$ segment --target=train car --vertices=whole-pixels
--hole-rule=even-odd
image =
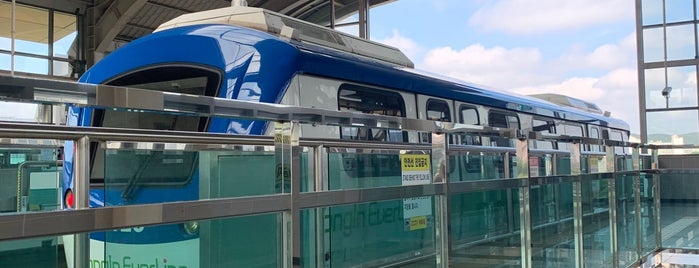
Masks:
[[[559,105],[539,99],[489,89],[415,70],[411,61],[397,49],[261,9],[237,6],[183,15],[162,25],[154,33],[129,43],[110,54],[89,69],[79,80],[84,83],[114,85],[232,99],[433,120],[579,136],[628,140],[629,128],[625,122],[596,113]],[[265,154],[219,157],[219,166],[226,166],[227,178],[218,178],[226,185],[215,188],[209,178],[204,178],[202,161],[214,159],[200,152],[156,150],[117,150],[92,146],[90,205],[96,207],[180,201],[279,192],[279,186],[269,182],[258,182],[250,179],[272,175],[264,172],[274,172],[273,157]],[[147,265],[182,267],[279,266],[278,232],[250,232],[263,227],[274,229],[280,219],[274,215],[264,215],[256,218],[204,225],[192,223],[126,229],[91,234],[91,255],[93,267],[139,267]],[[376,266],[403,261],[433,252],[434,231],[427,228],[411,230],[404,227],[402,203],[397,201],[350,205],[327,209],[322,216],[324,240],[331,245],[324,254],[326,265],[335,267]],[[190,131],[268,136],[273,131],[267,123],[262,121],[132,112],[117,110],[73,107],[69,110],[68,125]],[[345,153],[329,155],[328,188],[332,190],[400,184],[400,169],[396,155],[353,156]],[[300,131],[303,138],[332,138],[403,143],[430,143],[430,136],[412,132],[346,127],[302,125]],[[491,160],[490,174],[482,170],[483,162],[458,163],[450,173],[450,180],[472,180],[503,177],[501,160]],[[450,141],[456,144],[483,146],[513,146],[510,139],[463,134]],[[64,200],[69,208],[72,204],[72,151],[66,149],[63,178]],[[567,145],[533,140],[532,148],[562,150]],[[259,174],[234,174],[245,165]],[[241,230],[214,234],[204,232],[237,229]],[[64,148],[74,148],[69,142]]]

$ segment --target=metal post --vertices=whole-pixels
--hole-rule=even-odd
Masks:
[[[85,136],[75,142],[74,175],[74,193],[75,209],[84,209],[89,208],[89,180],[90,144],[89,137]],[[90,240],[88,233],[79,233],[74,235],[74,267],[89,267],[90,254],[89,247]]]
[[[632,152],[632,168],[635,172],[636,171],[640,170],[640,148],[636,147],[633,147],[631,148]]]
[[[512,175],[511,168],[511,161],[510,156],[511,156],[509,152],[505,152],[503,156],[503,168],[504,172],[503,174],[504,178],[511,178],[511,173]],[[485,166],[482,165],[481,170],[483,174],[485,172]],[[481,163],[484,163],[483,159],[481,159]],[[491,178],[486,178],[489,179],[493,179]]]
[[[642,226],[641,228],[642,222],[641,197],[641,185],[640,174],[633,175],[633,184],[634,204],[634,208],[636,239],[637,258],[640,258],[642,255],[643,245]]]
[[[574,240],[575,262],[575,268],[584,268],[584,247],[583,243],[584,239],[583,220],[582,197],[581,166],[582,155],[581,154],[581,145],[578,141],[574,141],[571,145],[570,149],[571,175],[577,176],[576,180],[573,183],[573,196],[574,216],[573,220],[574,228]]]
[[[610,245],[611,255],[611,267],[618,267],[619,262],[618,245],[617,213],[616,180],[616,173],[614,173],[608,184],[609,210]],[[606,156],[602,159],[604,159],[606,172],[615,172],[614,146],[606,146]]]
[[[546,154],[545,156],[544,154],[545,168],[545,172],[544,176],[551,176],[555,175],[554,170],[554,166],[553,155],[551,154]]]
[[[335,0],[329,0],[330,4],[330,27],[331,29],[335,29],[336,23],[336,15]]]
[[[526,180],[525,186],[521,187],[519,192],[520,212],[520,221],[521,253],[521,267],[526,268],[532,268],[531,230],[530,197],[529,164],[529,154],[528,141],[524,136],[516,140],[517,166],[518,168],[516,178]]]
[[[324,227],[325,223],[324,219],[325,213],[325,209],[320,208],[316,208],[314,213],[315,217],[315,246],[316,262],[315,266],[307,265],[309,267],[325,267],[325,236]],[[324,171],[328,170],[325,164],[327,161],[327,154],[323,145],[319,145],[314,148],[313,162],[314,160],[314,173],[315,185],[314,190],[318,192],[327,190],[327,184],[325,183],[327,179],[327,175]]]
[[[300,211],[298,207],[298,201],[300,194],[300,158],[299,135],[299,126],[298,122],[277,122],[275,125],[275,140],[276,178],[278,189],[281,193],[290,193],[291,199],[291,209],[283,214],[283,232],[282,236],[284,241],[283,256],[283,267],[301,267],[300,240]]]
[[[11,23],[11,63],[10,72],[11,76],[14,76],[15,64],[15,46],[16,20],[16,0],[12,0]]]
[[[444,195],[436,196],[435,227],[435,236],[437,247],[437,260],[436,258],[437,267],[449,267],[449,254],[451,251],[449,226],[450,214],[450,207],[448,185],[448,161],[448,154],[447,156],[448,145],[446,141],[446,134],[440,133],[432,133],[432,147],[431,154],[432,160],[432,165],[433,183],[442,185],[444,191]]]
[[[660,187],[660,175],[654,172],[653,177],[653,198],[654,204],[655,222],[655,226],[656,250],[663,247],[662,243],[661,222],[661,214],[662,208],[661,210]]]
[[[369,39],[369,6],[370,4],[368,0],[359,0],[359,5],[358,9],[359,15],[359,36],[360,38]]]

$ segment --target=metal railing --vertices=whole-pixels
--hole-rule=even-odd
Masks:
[[[299,214],[304,210],[362,203],[414,198],[428,196],[434,200],[434,263],[440,267],[449,267],[452,252],[458,248],[453,245],[451,229],[453,211],[452,198],[462,194],[495,191],[506,191],[509,220],[509,235],[519,235],[520,246],[518,263],[523,267],[534,267],[534,256],[549,248],[533,248],[533,233],[546,226],[532,224],[532,194],[540,194],[540,187],[553,187],[553,192],[561,192],[559,185],[572,185],[572,217],[557,216],[558,223],[571,220],[575,267],[585,267],[586,253],[584,222],[589,213],[583,206],[583,189],[590,181],[601,182],[607,185],[609,244],[612,265],[616,267],[626,265],[619,258],[617,220],[617,176],[632,176],[637,240],[634,264],[649,254],[641,245],[641,177],[646,173],[653,174],[654,170],[641,170],[639,150],[666,148],[619,141],[525,132],[519,130],[457,124],[423,120],[240,101],[101,85],[91,85],[0,76],[0,92],[6,100],[78,105],[86,107],[132,109],[142,112],[163,112],[216,117],[245,118],[275,122],[275,136],[245,136],[205,133],[65,126],[0,122],[0,136],[4,142],[12,142],[11,138],[61,140],[75,141],[74,177],[75,209],[68,210],[0,215],[0,241],[75,234],[75,267],[89,267],[89,239],[86,233],[127,228],[271,213],[283,213],[283,267],[300,266],[302,243]],[[116,143],[111,150],[128,143],[130,148],[169,148],[163,144],[177,144],[176,150],[202,150],[225,149],[234,146],[274,146],[275,166],[282,167],[277,179],[291,186],[275,194],[267,195],[136,205],[89,208],[89,163],[91,142],[98,142],[104,147]],[[415,151],[430,152],[429,183],[416,185],[400,184],[371,188],[328,190],[326,164],[329,148],[347,148],[398,152]],[[432,133],[432,144],[404,144],[301,138],[298,133],[300,124],[313,124],[391,129]],[[449,159],[466,153],[498,155],[502,160],[503,175],[472,181],[461,181],[445,176],[438,180],[439,169],[449,170]],[[517,140],[515,148],[505,148],[453,145],[447,143],[446,135],[459,133],[505,137]],[[301,155],[304,147],[313,151],[309,163],[313,163],[312,191],[301,191]],[[545,166],[556,167],[564,154],[571,172],[546,171],[546,176],[531,176],[534,158],[544,156]],[[529,150],[528,140],[549,140],[572,143],[569,152],[554,150]],[[617,161],[630,156],[615,155],[614,147],[629,147],[633,151],[631,168],[619,171]],[[598,162],[600,172],[589,174],[581,170],[586,160]],[[602,145],[606,147],[605,153],[582,151],[582,144]],[[653,190],[655,222],[659,222],[658,187]],[[314,266],[323,266],[324,257],[317,256]],[[652,184],[658,186],[658,177],[653,175]],[[657,238],[654,250],[661,247]],[[653,155],[652,163],[657,163],[657,155]],[[566,206],[557,201],[554,207]],[[422,256],[414,261],[425,260]]]

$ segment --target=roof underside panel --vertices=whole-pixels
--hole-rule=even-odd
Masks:
[[[141,8],[128,20],[116,36],[116,40],[128,42],[150,33],[162,23],[184,14],[231,6],[231,0],[148,0],[146,4]],[[330,24],[330,0],[247,0],[248,6],[259,7],[310,22],[326,26]],[[358,5],[356,0],[335,0],[335,13],[337,18],[345,18],[357,13]],[[111,5],[114,0],[95,0],[93,5],[107,7]],[[384,4],[396,0],[371,0],[369,5],[374,6]],[[108,8],[96,10],[102,10],[103,15],[113,11]]]

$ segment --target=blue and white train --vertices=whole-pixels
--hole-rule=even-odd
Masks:
[[[114,85],[233,99],[434,120],[617,140],[628,140],[629,128],[627,123],[596,112],[556,104],[536,98],[495,91],[415,70],[411,61],[397,49],[260,9],[247,7],[231,7],[185,15],[164,24],[153,33],[121,47],[90,68],[79,80],[84,83]],[[192,200],[217,196],[201,196],[201,157],[194,152],[171,154],[166,152],[114,151],[95,146],[92,151],[90,205],[94,207]],[[226,255],[204,240],[196,225],[185,224],[137,228],[91,234],[93,267],[191,267],[205,266],[199,256],[222,258]],[[129,112],[115,110],[73,107],[69,112],[68,125],[188,131],[258,135],[271,134],[270,126],[262,121]],[[306,138],[333,138],[408,143],[430,142],[427,138],[416,133],[347,127],[302,125],[300,134]],[[327,221],[328,241],[335,241],[339,247],[362,241],[365,248],[371,239],[366,237],[338,240],[331,236],[357,235],[358,230],[351,230]],[[485,146],[512,146],[509,139],[462,135],[452,140],[456,143]],[[72,150],[66,150],[64,166],[64,196],[68,207],[72,201]],[[361,258],[353,260],[339,252],[329,252],[327,259],[336,267],[363,265]],[[254,256],[258,251],[238,248],[239,255],[262,262],[266,266],[279,266],[279,260],[265,256]],[[412,255],[432,245],[404,243],[396,252],[387,252],[385,256],[398,256],[409,251]],[[391,245],[379,246],[392,240],[381,235],[405,236],[385,231],[377,231],[375,249],[390,251]],[[329,188],[359,187],[357,180],[335,181],[330,177]],[[537,141],[530,145],[541,149],[565,149],[565,144]],[[269,221],[273,229],[277,218],[273,217],[236,225],[252,227]],[[395,225],[402,232],[402,221],[385,218],[382,224],[388,231]],[[255,233],[259,241],[276,241],[277,235],[273,232]],[[255,249],[254,242],[237,242],[246,247]],[[240,260],[229,265],[253,265]],[[391,212],[392,208],[368,208]],[[329,215],[324,219],[331,222],[336,216]],[[236,238],[245,240],[245,233]],[[586,150],[600,150],[589,146]],[[372,225],[360,223],[359,227]]]

